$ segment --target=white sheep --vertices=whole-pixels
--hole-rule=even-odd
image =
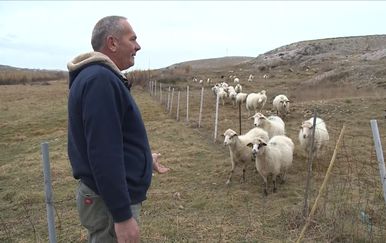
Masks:
[[[237,94],[236,97],[236,104],[237,106],[242,104],[246,101],[248,94],[246,93],[241,93],[241,92]]]
[[[311,155],[317,158],[320,153],[324,147],[326,147],[327,144],[329,140],[329,134],[325,123],[322,119],[317,117],[316,120],[315,124],[316,124],[315,128],[314,145],[313,150]],[[305,151],[307,155],[308,155],[311,149],[311,144],[313,129],[313,117],[308,120],[303,122],[300,129],[299,134],[299,140],[301,148]]]
[[[234,79],[234,83],[239,83],[240,82],[239,78],[235,77]]]
[[[287,170],[291,167],[293,159],[294,144],[290,138],[286,136],[281,135],[272,137],[269,141],[259,138],[253,143],[247,145],[252,147],[252,153],[255,158],[255,162],[256,168],[259,173],[264,181],[264,194],[267,195],[268,193],[268,188],[267,177],[272,173],[273,188],[273,192],[276,192],[277,190],[276,180],[278,175],[280,175],[281,181],[285,182]]]
[[[238,93],[242,92],[242,87],[239,83],[237,84],[236,84],[235,88],[235,92]]]
[[[251,73],[248,78],[248,82],[252,82],[254,77]]]
[[[228,96],[231,101],[234,107],[236,104],[236,98],[237,94],[234,89],[229,91],[228,89]]]
[[[226,99],[228,95],[226,91],[225,92],[224,88],[219,88],[217,92],[218,97],[219,95],[219,100],[221,100],[223,107],[225,103],[225,99]]]
[[[268,117],[268,118],[261,113],[256,113],[255,115],[250,118],[254,118],[254,123],[255,127],[259,127],[267,131],[270,138],[277,135],[285,135],[285,124],[283,120],[279,117],[274,115]]]
[[[251,93],[247,96],[246,103],[246,108],[250,114],[251,111],[253,111],[256,113],[260,105],[260,111],[262,110],[267,100],[266,92],[267,91],[263,90],[258,93]]]
[[[234,170],[235,166],[242,165],[243,172],[242,176],[242,180],[245,181],[245,167],[247,162],[252,162],[252,151],[248,148],[247,144],[253,143],[253,141],[257,141],[257,139],[263,139],[268,140],[268,136],[267,132],[260,128],[253,128],[245,134],[238,136],[236,132],[231,129],[227,129],[223,135],[224,137],[224,145],[229,147],[231,163],[231,171],[227,180],[226,184],[230,183]]]
[[[273,106],[277,113],[277,115],[283,116],[285,117],[289,112],[290,101],[289,100],[285,95],[281,94],[275,97],[273,101]]]

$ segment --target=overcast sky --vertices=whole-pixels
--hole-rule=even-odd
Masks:
[[[142,48],[137,54],[134,69],[160,68],[184,61],[229,56],[250,56],[254,57],[280,46],[300,41],[334,37],[382,34],[386,34],[386,2],[382,1],[217,1],[88,1],[81,2],[69,1],[55,1],[0,1],[0,64],[26,68],[55,69],[66,70],[66,63],[78,54],[91,51],[90,38],[93,27],[100,18],[109,15],[121,15],[127,17],[138,37],[138,41]]]

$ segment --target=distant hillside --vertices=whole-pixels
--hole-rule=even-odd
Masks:
[[[165,69],[174,69],[189,66],[193,69],[209,69],[218,68],[237,65],[251,60],[255,58],[254,57],[234,56],[229,56],[225,57],[216,58],[208,59],[201,59],[178,63],[170,66]]]
[[[13,84],[23,84],[40,82],[44,82],[54,80],[58,80],[67,79],[68,75],[67,72],[59,70],[49,70],[20,68],[4,65],[0,65],[0,85]]]
[[[343,37],[302,41],[282,46],[255,57],[227,57],[189,61],[175,64],[162,69],[153,70],[152,77],[156,79],[164,80],[173,79],[177,82],[184,80],[189,80],[193,77],[205,78],[207,77],[218,81],[220,77],[226,76],[231,73],[241,78],[241,80],[246,80],[249,74],[253,74],[257,80],[266,79],[274,81],[279,81],[283,83],[294,82],[297,84],[304,85],[318,86],[322,85],[329,86],[336,86],[343,83],[352,85],[357,88],[376,87],[381,87],[386,89],[386,35],[371,35],[369,36],[363,36]]]

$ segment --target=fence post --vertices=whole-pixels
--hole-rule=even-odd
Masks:
[[[158,80],[154,81],[154,98],[157,98],[157,81]]]
[[[204,88],[205,87],[202,87],[201,92],[200,108],[199,113],[199,118],[198,127],[201,127],[201,122],[202,114],[203,104]]]
[[[170,102],[169,113],[172,114],[172,110],[174,95],[174,87],[172,90]]]
[[[168,112],[169,109],[169,107],[170,103],[169,105],[170,99],[170,97],[171,93],[170,95],[171,89],[170,85],[168,88],[168,93],[167,100],[166,109]]]
[[[189,122],[189,86],[187,86],[187,101],[186,110],[187,108],[186,113],[186,122]]]
[[[160,102],[162,105],[162,83],[160,83]]]
[[[308,172],[307,176],[305,193],[304,198],[304,204],[303,215],[305,218],[308,214],[308,201],[309,193],[311,185],[312,169],[313,158],[314,140],[317,113],[315,108],[314,112],[313,123],[311,142],[311,145],[310,150],[308,156]]]
[[[241,136],[242,132],[241,126],[242,128],[241,121],[241,101],[239,104],[239,108],[238,106],[239,110],[239,133]]]
[[[216,106],[215,121],[214,136],[214,142],[216,142],[217,138],[217,133],[218,119],[218,115],[219,111],[218,113],[219,103],[219,96],[217,93],[216,100]]]
[[[386,203],[386,172],[383,154],[381,142],[378,127],[377,122],[376,120],[372,120],[370,121],[372,130],[375,148],[378,161],[379,168],[380,172],[381,181],[383,188],[384,199]]]
[[[41,144],[41,148],[43,160],[44,183],[45,191],[45,196],[47,215],[48,230],[49,236],[49,242],[52,243],[56,243],[55,223],[54,218],[53,198],[52,191],[51,183],[50,164],[49,159],[48,144],[49,143],[45,142]]]
[[[178,91],[177,104],[177,113],[176,117],[177,115],[176,120],[179,121],[179,115],[180,101],[180,91]]]

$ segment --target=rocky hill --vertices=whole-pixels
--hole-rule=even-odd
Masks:
[[[280,47],[263,54],[245,64],[244,67],[250,66],[264,72],[275,74],[281,76],[291,73],[297,74],[304,84],[319,84],[325,82],[329,83],[340,82],[350,83],[354,85],[358,88],[370,86],[378,86],[386,88],[386,35],[376,35],[372,36],[345,37],[306,41],[299,42]]]

